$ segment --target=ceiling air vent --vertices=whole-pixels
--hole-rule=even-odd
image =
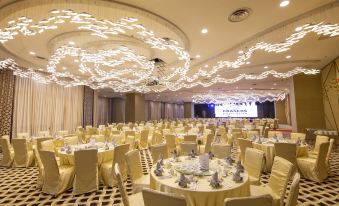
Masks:
[[[41,60],[47,60],[47,58],[39,56],[37,56],[35,57]]]
[[[244,20],[249,16],[252,11],[251,9],[247,8],[242,8],[238,9],[233,12],[228,16],[228,20],[231,22],[240,22]]]

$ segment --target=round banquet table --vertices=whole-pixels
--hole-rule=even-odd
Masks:
[[[274,140],[267,140],[269,141],[265,141],[260,144],[256,142],[252,142],[253,148],[258,149],[264,152],[265,153],[266,163],[266,171],[271,171],[273,165],[273,161],[275,156],[274,145]],[[297,151],[296,156],[298,157],[307,156],[308,154],[308,145],[299,145],[301,146],[297,146]],[[283,142],[282,140],[281,142]]]
[[[156,176],[154,173],[155,166],[153,166],[151,170],[150,181],[150,187],[153,189],[169,193],[174,193],[178,195],[184,195],[188,206],[194,206],[224,206],[224,198],[239,197],[244,197],[250,195],[250,185],[248,176],[247,172],[241,173],[242,178],[243,176],[243,181],[239,183],[235,183],[232,179],[232,174],[230,173],[226,177],[222,177],[223,179],[221,187],[216,189],[211,187],[208,180],[211,176],[195,176],[198,180],[198,185],[191,184],[186,188],[181,188],[176,181],[179,178],[180,174],[175,168],[176,164],[184,163],[197,162],[199,158],[188,160],[186,155],[185,157],[182,156],[179,163],[173,162],[172,159],[166,159],[164,165],[164,172],[162,176]],[[224,160],[214,158],[214,160],[210,160],[209,165],[211,172],[216,171],[222,171],[223,166],[220,164],[226,164]],[[171,167],[174,171],[175,175],[171,177],[170,173]],[[228,170],[231,172],[235,172],[235,167],[233,166]]]
[[[74,151],[88,148],[86,149],[98,149],[98,153],[97,156],[98,160],[98,164],[99,166],[103,163],[109,161],[113,161],[114,147],[112,144],[107,144],[109,145],[109,149],[106,150],[104,147],[104,143],[97,143],[93,146],[92,146],[89,144],[83,144],[75,145],[71,146],[72,151],[69,153],[68,154],[65,149],[64,151],[61,147],[58,151],[58,152],[60,159],[60,165],[75,165],[74,155]]]

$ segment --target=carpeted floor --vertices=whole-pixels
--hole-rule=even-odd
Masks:
[[[72,195],[72,189],[56,197],[42,193],[36,186],[38,173],[38,169],[33,167],[28,169],[24,168],[6,168],[0,167],[0,205],[20,205],[24,206],[29,205],[92,205],[121,205],[121,198],[119,192],[116,187],[112,188],[110,187],[100,186],[99,191],[87,194],[79,195],[76,196]],[[339,205],[339,151],[337,148],[331,155],[331,173],[329,178],[323,183],[316,183],[308,180],[302,179],[300,185],[299,196],[298,200],[301,205],[328,206]],[[141,151],[142,163],[145,174],[151,166],[151,161],[149,152],[146,150]],[[269,176],[269,174],[263,174],[261,182],[266,184]],[[131,192],[132,185],[130,181],[126,181],[126,186],[129,193]]]

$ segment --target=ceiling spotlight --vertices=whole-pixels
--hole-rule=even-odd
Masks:
[[[70,46],[71,45],[75,45],[75,42],[73,41],[69,41]]]
[[[76,59],[75,58],[74,62],[77,63],[80,61]]]
[[[285,59],[290,59],[292,57],[289,55],[285,57],[287,58]]]
[[[206,68],[209,66],[207,64],[203,66]]]
[[[280,2],[280,7],[285,7],[289,5],[290,3],[290,1],[288,0],[284,0]]]
[[[242,54],[245,52],[242,50],[241,50],[237,53]]]
[[[235,88],[238,89],[238,87]]]
[[[62,68],[63,70],[67,70],[67,68],[63,66]]]
[[[250,62],[246,62],[246,64],[250,64]]]
[[[250,90],[253,90],[253,88],[250,88]]]
[[[137,68],[137,65],[134,64],[133,67],[136,68]]]
[[[36,53],[32,51],[30,51],[29,54],[34,55],[36,55]]]
[[[274,88],[269,88],[272,90],[274,90]]]
[[[198,54],[194,57],[199,58],[200,58],[200,55]]]
[[[208,33],[208,29],[207,28],[203,28],[201,31],[202,34],[204,34]]]
[[[268,66],[264,66],[264,69],[268,69]]]
[[[278,85],[276,84],[278,83],[273,83],[274,86]]]

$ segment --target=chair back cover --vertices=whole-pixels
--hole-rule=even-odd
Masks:
[[[48,151],[55,152],[55,147],[53,141],[53,139],[49,139],[47,140],[43,140],[39,143],[38,144],[38,151],[43,150]],[[40,147],[39,145],[40,143]]]
[[[279,131],[268,131],[268,138],[273,138],[275,136],[279,138],[283,138],[283,133]]]
[[[74,145],[78,144],[79,141],[78,136],[71,136],[69,137],[65,137],[64,139],[64,143],[70,145]]]
[[[330,137],[326,136],[317,135],[316,138],[316,140],[314,148],[314,152],[317,152],[315,153],[319,152],[319,148],[321,143],[328,142],[329,142],[329,138]]]
[[[220,158],[224,158],[231,155],[231,145],[225,144],[213,144],[212,147],[212,153],[216,156],[214,157]]]
[[[273,204],[273,198],[269,195],[259,195],[261,196],[244,197],[230,198],[226,198],[224,202],[224,205],[227,206],[272,206]]]
[[[0,162],[0,166],[10,167],[13,161],[13,158],[10,150],[11,146],[10,144],[9,137],[10,136],[6,135],[0,138],[0,143],[2,150],[2,161]]]
[[[99,181],[98,180],[98,175],[97,150],[80,150],[74,152],[75,164],[75,179],[73,187],[73,194],[81,194],[90,192],[98,190]]]
[[[57,134],[63,137],[66,135],[68,135],[68,130],[61,130],[63,131],[58,131]]]
[[[135,136],[127,136],[126,139],[125,143],[128,144],[129,144],[129,149],[132,150],[134,149],[135,145]]]
[[[260,183],[260,179],[263,166],[264,162],[264,152],[260,150],[252,148],[247,148],[245,152],[244,165],[245,170],[248,172],[249,176],[253,179],[253,183],[258,184]]]
[[[127,163],[129,169],[129,173],[133,181],[143,176],[142,166],[141,163],[139,150],[132,150],[125,154]]]
[[[37,145],[36,143],[38,151],[41,150],[42,144],[41,143],[48,140],[52,140],[54,138],[50,137],[40,137],[42,138],[37,138],[36,141]]]
[[[166,143],[169,151],[172,152],[175,148],[176,150],[176,144],[175,139],[176,139],[175,135],[167,134],[165,136]]]
[[[135,136],[135,131],[131,130],[126,130],[125,132],[124,130],[125,136],[125,140],[126,140],[128,136]]]
[[[172,194],[162,192],[153,190],[151,189],[145,188],[142,190],[142,194],[145,206],[187,206],[185,198],[183,196],[179,196]]]
[[[122,178],[125,179],[127,178],[127,171],[128,171],[125,159],[125,155],[129,150],[129,144],[122,144],[124,145],[119,145],[114,148],[114,152],[112,165],[112,169],[113,169],[115,164],[118,164],[120,169],[121,175],[122,173]]]
[[[17,138],[24,139],[28,139],[26,138],[30,137],[29,133],[17,133],[16,139]]]
[[[297,147],[295,143],[275,143],[274,146],[275,151],[275,155],[283,158],[289,161],[290,162],[295,166],[296,166],[296,155]]]
[[[330,139],[329,147],[328,150],[326,158],[326,165],[328,169],[329,169],[330,162],[329,164],[330,155],[332,151],[335,139],[331,138],[333,139]]]
[[[247,132],[247,138],[252,138],[254,136],[258,136],[256,137],[260,136],[260,129],[253,129]]]
[[[213,134],[208,134],[206,139],[205,146],[205,151],[203,152],[207,153],[211,151],[212,150],[211,145],[213,141],[214,137]]]
[[[252,141],[250,140],[245,139],[241,138],[239,138],[238,141],[240,149],[240,154],[241,162],[244,163],[245,155],[246,148],[250,148],[254,147],[252,145]]]
[[[304,133],[295,133],[294,132],[290,133],[290,135],[291,139],[296,140],[300,139],[301,140],[305,140],[306,138],[306,134]]]
[[[324,176],[319,178],[321,179],[326,179],[326,178],[328,175],[327,166],[326,161],[328,153],[330,143],[328,142],[321,142],[319,146],[319,152],[318,152],[316,161],[314,171],[323,171],[325,172],[320,172],[317,174],[322,176]]]
[[[299,190],[300,175],[299,173],[295,173],[295,174],[292,181],[290,188],[289,194],[287,198],[287,200],[285,206],[296,206],[297,204],[297,202]]]
[[[152,145],[150,148],[151,153],[153,161],[153,163],[157,162],[159,158],[160,154],[162,154],[163,159],[167,159],[168,157],[168,153],[167,144],[159,144],[157,145]]]
[[[12,143],[14,152],[14,166],[17,167],[27,167],[28,165],[28,155],[27,140],[25,139],[12,139]]]
[[[94,138],[96,142],[105,142],[106,140],[105,136],[103,135],[92,135],[92,138]]]
[[[191,142],[181,142],[180,145],[180,153],[184,155],[190,154],[192,151],[193,149],[197,154],[198,152],[198,150],[197,143]]]
[[[119,189],[120,194],[122,198],[122,201],[124,206],[128,206],[130,205],[128,199],[128,197],[125,187],[124,188],[123,178],[121,174],[120,168],[118,164],[114,164],[113,171],[114,176],[117,181],[117,185]]]
[[[286,189],[288,182],[290,179],[293,167],[293,164],[287,160],[283,158],[276,156],[274,159],[270,177],[267,185],[272,191],[274,195],[275,196],[280,198],[280,204],[283,203],[284,198]]]
[[[144,149],[148,147],[148,140],[149,130],[142,130],[140,133],[140,140],[139,145],[141,149]]]
[[[39,153],[41,161],[43,165],[44,169],[44,178],[43,191],[49,194],[57,194],[58,192],[60,177],[59,169],[57,163],[54,152],[41,150]]]

